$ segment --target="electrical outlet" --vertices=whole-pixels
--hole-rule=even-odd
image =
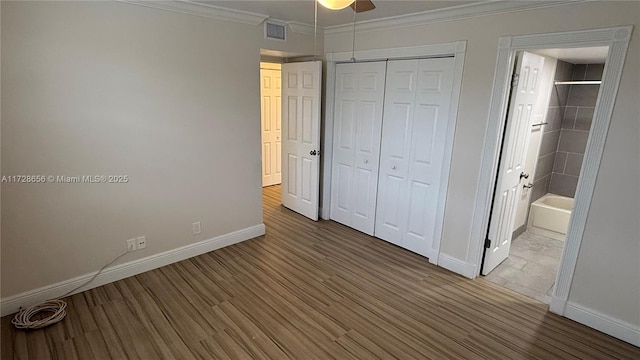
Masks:
[[[142,249],[146,248],[147,244],[146,243],[146,237],[144,236],[140,236],[136,238],[137,242],[137,249]]]
[[[127,248],[129,252],[135,251],[137,249],[136,244],[136,240],[134,237],[133,239],[129,239],[126,241],[127,245]]]
[[[197,235],[201,233],[201,223],[198,221],[193,223],[192,226],[193,235]]]

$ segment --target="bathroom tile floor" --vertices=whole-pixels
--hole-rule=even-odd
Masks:
[[[509,257],[489,274],[485,279],[527,296],[534,298],[549,305],[555,281],[556,275],[561,259],[564,241],[555,240],[546,237],[525,232],[512,241]]]

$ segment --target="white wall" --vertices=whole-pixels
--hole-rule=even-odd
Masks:
[[[441,251],[449,256],[469,262],[476,262],[469,258],[469,245],[481,239],[470,239],[473,205],[477,190],[478,176],[488,115],[489,101],[495,69],[498,39],[502,36],[568,31],[626,25],[635,26],[624,69],[602,163],[570,295],[569,301],[631,324],[640,325],[640,243],[639,239],[640,207],[639,152],[640,135],[638,117],[638,101],[640,74],[640,63],[638,56],[640,49],[640,2],[592,2],[520,12],[376,31],[364,31],[358,34],[356,48],[360,50],[443,43],[461,40],[468,41],[446,208]],[[325,35],[325,53],[349,51],[351,47],[351,33]]]
[[[2,184],[1,294],[3,298],[96,271],[111,258],[126,249],[125,239],[146,234],[148,248],[125,255],[120,264],[262,223],[259,81],[260,47],[301,54],[312,54],[313,38],[291,33],[287,42],[265,41],[262,27],[186,15],[115,2],[2,2],[2,110],[2,175],[32,174],[57,175],[120,174],[130,176],[128,184]],[[193,237],[190,223],[201,220],[203,234]]]
[[[630,44],[601,164],[572,285],[569,300],[592,309],[602,309],[607,314],[615,314],[618,318],[640,326],[640,102],[640,32],[640,3],[636,2],[634,34]],[[639,338],[636,344],[640,344]]]

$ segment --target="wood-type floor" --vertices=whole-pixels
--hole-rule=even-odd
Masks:
[[[282,207],[279,201],[279,186],[264,189],[266,235],[261,237],[90,290],[67,298],[68,314],[64,321],[45,329],[28,332],[13,330],[9,317],[2,318],[1,359],[369,359],[640,359],[640,349],[582,325],[548,312],[546,305],[482,279],[469,280],[430,264],[425,258],[331,221],[313,222]]]

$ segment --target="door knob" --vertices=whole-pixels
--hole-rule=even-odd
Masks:
[[[320,153],[320,151],[318,150],[311,150],[309,154],[313,156],[321,154]]]
[[[521,172],[520,177],[520,179],[525,178],[523,179],[527,179],[529,178],[529,174],[524,172]]]
[[[368,164],[368,160],[366,159],[362,161],[366,164],[367,162]]]
[[[525,188],[529,189],[533,187],[534,185],[534,184],[529,182],[528,184],[523,185],[523,188]]]
[[[394,165],[390,168],[393,170],[397,169],[396,168],[396,166]]]

